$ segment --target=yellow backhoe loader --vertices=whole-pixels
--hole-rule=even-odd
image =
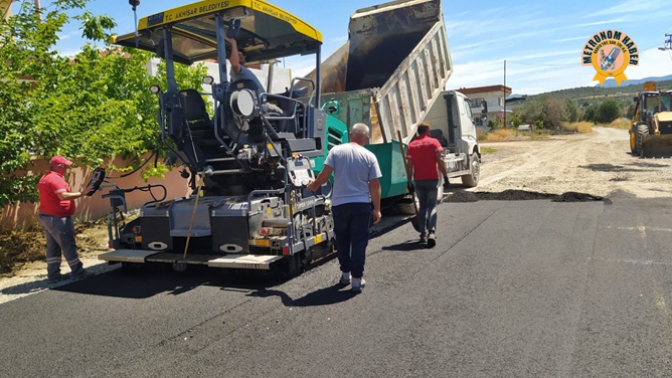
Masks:
[[[642,91],[634,99],[636,103],[635,113],[631,122],[630,135],[630,145],[632,154],[644,157],[667,157],[672,156],[672,91],[658,91],[655,82],[646,82]]]

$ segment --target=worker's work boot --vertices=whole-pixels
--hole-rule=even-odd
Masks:
[[[432,248],[436,245],[436,237],[434,233],[430,233],[427,240],[427,247]]]
[[[352,282],[352,286],[351,288],[352,292],[357,293],[361,293],[363,287],[364,289],[366,282],[363,278],[359,279],[354,278]]]
[[[420,236],[419,244],[420,243],[422,245],[426,245],[427,243],[427,235],[424,233],[423,232]]]

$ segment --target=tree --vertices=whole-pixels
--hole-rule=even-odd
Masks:
[[[558,99],[554,97],[546,95],[543,95],[527,101],[521,110],[521,116],[524,122],[537,125],[542,124],[547,128],[554,129],[561,126],[561,122],[565,120],[565,113],[563,103]]]
[[[514,129],[517,129],[523,122],[519,112],[518,111],[514,111],[508,118]]]
[[[565,119],[569,122],[576,122],[580,119],[579,114],[580,116],[580,111],[578,106],[576,102],[574,100],[570,99],[565,99],[564,104],[565,115]]]
[[[595,116],[595,120],[599,123],[607,124],[619,118],[622,112],[620,103],[612,99],[607,99],[598,106],[597,111]]]
[[[598,111],[598,105],[596,104],[591,104],[585,111],[583,116],[583,120],[590,122],[597,123],[596,119]]]
[[[148,89],[154,84],[165,86],[165,65],[160,64],[158,77],[152,77],[145,67],[152,55],[138,50],[120,49],[107,45],[102,51],[87,43],[73,60],[57,55],[54,49],[58,34],[70,18],[65,14],[81,10],[88,0],[54,0],[49,8],[41,10],[42,20],[30,0],[23,0],[16,15],[5,21],[0,18],[0,63],[0,75],[4,80],[0,88],[0,166],[0,207],[19,201],[33,201],[37,198],[36,181],[39,177],[19,173],[31,169],[33,158],[62,154],[76,159],[91,167],[99,165],[103,158],[125,157],[134,160],[133,167],[113,168],[128,171],[140,163],[140,157],[150,151],[163,152],[157,139],[158,127],[156,118],[158,102]],[[83,36],[95,41],[108,40],[109,29],[115,26],[114,19],[85,12],[76,18],[82,22]],[[181,87],[201,90],[201,79],[207,72],[202,64],[189,67],[177,64],[176,78]],[[160,164],[145,167],[143,176],[160,175],[167,169]]]
[[[623,108],[623,117],[630,119],[632,119],[634,116],[636,105],[635,103],[631,103],[626,107]]]

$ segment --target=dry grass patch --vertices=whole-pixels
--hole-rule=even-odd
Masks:
[[[592,127],[592,123],[588,122],[574,122],[572,123],[564,123],[563,126],[564,129],[571,132],[586,133],[592,133],[593,131]]]
[[[10,275],[26,264],[38,261],[46,261],[46,239],[44,230],[38,226],[28,228],[12,230],[7,230],[0,232],[0,275],[5,276]],[[108,239],[106,222],[104,218],[99,220],[84,222],[75,222],[75,229],[77,249],[80,256],[89,253],[96,253],[107,250],[107,239]],[[131,217],[127,217],[127,221],[130,221]]]
[[[619,118],[604,126],[606,127],[620,129],[624,129],[629,130],[630,128],[630,121],[624,118]]]
[[[500,136],[502,139],[506,139],[511,137],[515,135],[515,131],[514,131],[510,129],[498,129],[494,131],[493,132],[492,134]]]

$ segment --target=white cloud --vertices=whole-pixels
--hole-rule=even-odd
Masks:
[[[619,18],[618,18],[607,20],[592,22],[578,24],[566,26],[565,28],[579,28],[591,26],[606,25],[616,24],[631,21],[631,18],[621,17]]]
[[[288,58],[286,63],[286,67],[292,69],[292,77],[304,77],[306,76],[315,69],[316,65],[315,56],[311,56],[306,58],[302,57],[298,57]]]
[[[662,51],[655,49],[644,50],[640,55],[639,66],[631,66],[626,69],[625,74],[629,79],[639,79],[647,77],[655,77],[672,75],[672,56],[670,55],[670,51]]]
[[[65,33],[59,33],[58,36],[59,40],[66,40],[73,37],[80,35],[80,31],[79,30],[75,30]]]
[[[58,55],[65,57],[69,57],[73,58],[74,57],[82,51],[82,50],[78,48],[76,49],[62,51],[58,51]]]
[[[539,62],[539,65],[523,65],[513,61],[507,63],[507,86],[511,87],[514,93],[527,94],[531,95],[560,89],[595,85],[599,83],[592,80],[596,72],[590,67],[582,66],[577,53],[577,58],[570,58],[559,61]],[[447,88],[471,87],[503,84],[504,79],[503,60],[489,60],[454,65],[454,72],[448,83]],[[631,80],[641,79],[647,77],[659,77],[672,75],[672,52],[668,51],[663,52],[656,49],[650,49],[643,52],[640,56],[640,65],[627,68],[625,74]],[[558,56],[571,52],[565,52],[558,52]],[[548,54],[537,54],[552,56]]]
[[[550,41],[553,42],[558,43],[565,42],[581,40],[585,42],[586,41],[590,38],[586,36],[579,36],[581,37],[576,37],[557,39]]]
[[[668,2],[657,0],[627,0],[621,3],[593,13],[585,16],[586,17],[591,17],[615,14],[637,14],[643,12],[649,12],[666,6]]]

